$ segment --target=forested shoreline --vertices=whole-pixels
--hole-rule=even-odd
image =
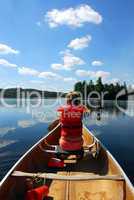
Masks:
[[[117,94],[123,90],[124,90],[124,94],[119,97],[120,100],[127,100],[128,93],[127,88],[127,86],[125,82],[123,84],[119,83],[118,82],[114,84],[112,83],[103,83],[101,78],[97,78],[99,79],[95,82],[94,83],[91,79],[89,82],[85,81],[81,81],[77,82],[74,86],[74,91],[76,91],[80,92],[83,96],[84,99],[88,98],[90,95],[90,98],[96,98],[98,97],[97,93],[101,95],[103,92],[104,98],[104,100],[115,100],[117,96]],[[104,94],[105,92],[105,96]]]
[[[43,98],[57,98],[59,96],[64,97],[65,95],[65,93],[50,91],[46,91],[34,89],[30,89],[16,88],[10,88],[6,89],[0,89],[0,98],[40,98],[38,97]]]
[[[74,91],[77,91],[81,93],[84,100],[90,96],[90,98],[98,98],[97,93],[101,95],[103,92],[104,98],[104,100],[115,100],[120,91],[124,90],[124,94],[118,98],[121,100],[127,100],[128,92],[127,86],[125,82],[122,84],[117,82],[116,84],[110,83],[103,83],[102,79],[101,78],[97,78],[99,79],[95,82],[94,83],[91,79],[88,83],[88,81],[80,81],[74,84]],[[42,98],[55,98],[60,97],[58,96],[65,97],[66,95],[66,91],[65,93],[59,92],[50,91],[46,91],[34,89],[13,88],[12,88],[7,88],[9,89],[0,89],[0,98],[38,98],[39,96]]]

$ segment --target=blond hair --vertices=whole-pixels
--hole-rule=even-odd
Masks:
[[[76,105],[76,106],[80,104],[81,103],[80,99],[81,99],[80,93],[78,92],[72,91],[74,92],[69,92],[66,96],[67,100],[67,104],[69,104]]]

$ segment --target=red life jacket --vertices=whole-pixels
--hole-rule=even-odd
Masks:
[[[85,111],[85,107],[83,106],[79,106],[65,105],[67,106],[60,107],[58,110],[58,112],[61,112],[61,116],[60,120],[61,124],[61,135],[62,141],[65,145],[62,145],[64,146],[68,146],[71,151],[74,147],[74,151],[77,147],[80,148],[81,148],[82,141],[81,143],[82,137],[82,122],[83,112]],[[71,141],[73,145],[71,148]],[[65,141],[67,143],[65,144]],[[76,145],[74,144],[77,143]],[[68,141],[68,145],[67,144]]]

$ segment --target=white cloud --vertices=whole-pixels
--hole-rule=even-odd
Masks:
[[[0,59],[0,65],[4,66],[5,67],[16,68],[18,66],[15,64],[9,63],[8,61],[4,59]]]
[[[81,59],[82,58],[77,57],[70,53],[65,53],[64,58],[63,56],[64,66],[66,69],[71,69],[73,66],[78,65],[82,65],[86,63]]]
[[[66,52],[62,52],[63,56],[62,58],[63,62],[63,64],[57,64],[59,63],[55,64],[52,64],[51,67],[56,70],[63,70],[61,69],[68,70],[72,70],[75,66],[79,65],[83,65],[85,64],[84,60],[83,60],[80,58],[75,56],[71,53],[68,51],[64,51]]]
[[[86,70],[88,71],[84,70],[76,70],[76,75],[82,77],[86,77],[97,78],[101,77],[105,79],[106,78],[110,76],[110,72],[102,71],[90,71]]]
[[[104,63],[101,61],[98,60],[94,61],[91,63],[93,67],[94,66],[102,66]]]
[[[26,75],[37,76],[39,75],[39,72],[36,70],[31,68],[25,67],[19,67],[18,69],[18,73],[22,75]]]
[[[96,78],[103,77],[101,78],[106,78],[110,76],[110,72],[102,71],[99,71],[95,72],[95,73],[94,77]]]
[[[18,69],[18,73],[22,75],[27,75],[34,76],[38,78],[53,79],[57,80],[55,79],[61,79],[61,76],[57,74],[50,71],[44,71],[40,72],[34,69],[26,67],[19,67]],[[35,83],[35,79],[33,82]]]
[[[77,76],[84,77],[89,76],[88,71],[84,70],[76,70],[76,74]]]
[[[44,84],[44,81],[38,80],[30,80],[30,83],[37,84]]]
[[[75,50],[82,49],[88,47],[89,44],[92,39],[93,38],[89,35],[86,36],[81,38],[77,38],[71,41],[69,45],[67,46],[70,48],[74,49]]]
[[[77,82],[77,79],[72,77],[66,77],[62,79],[64,80],[62,81],[67,82]]]
[[[19,52],[19,51],[12,48],[11,47],[4,44],[0,44],[0,54],[18,54]]]
[[[116,78],[114,78],[109,81],[109,82],[114,84],[119,83],[120,83],[120,79]]]
[[[55,79],[60,79],[61,78],[60,75],[57,74],[49,71],[44,71],[46,72],[41,72],[38,77],[41,78]]]
[[[58,63],[55,63],[51,65],[51,68],[55,70],[59,70],[64,69],[64,66],[63,65]]]
[[[78,7],[74,8],[70,8],[62,10],[54,9],[50,11],[49,10],[45,16],[45,20],[50,24],[48,25],[52,28],[57,27],[61,25],[67,25],[73,27],[81,27],[86,23],[100,24],[102,21],[103,20],[101,15],[89,6],[90,5],[84,4],[86,5],[81,5]]]
[[[59,54],[63,55],[67,54],[71,54],[71,50],[70,49],[66,49],[64,50],[59,52]]]

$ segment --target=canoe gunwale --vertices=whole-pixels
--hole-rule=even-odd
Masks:
[[[25,157],[31,152],[33,151],[35,147],[39,145],[42,141],[50,135],[59,127],[60,127],[60,122],[54,129],[50,131],[36,143],[27,151],[24,153],[25,154],[20,157],[20,158],[12,167],[7,173],[4,177],[0,182],[0,187],[2,187],[2,186],[13,172],[20,162],[22,162]]]
[[[84,128],[89,132],[90,132],[91,135],[96,138],[96,139],[100,144],[102,147],[113,161],[117,167],[120,171],[125,180],[127,184],[130,188],[134,195],[134,188],[131,182],[126,174],[118,162],[110,152],[105,146],[106,145],[102,144],[100,140],[93,135],[93,132],[92,134],[84,124]]]

